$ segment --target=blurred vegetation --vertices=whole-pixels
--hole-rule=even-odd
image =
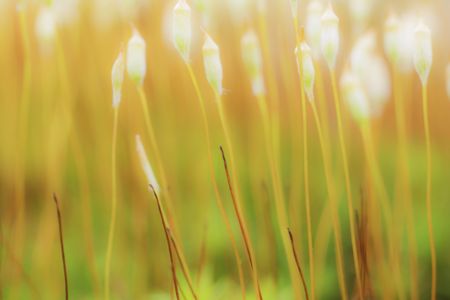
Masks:
[[[4,0],[0,5],[0,299],[63,299],[64,287],[57,222],[52,193],[59,195],[71,299],[99,299],[103,297],[104,265],[111,209],[111,157],[113,110],[111,104],[111,67],[121,48],[125,46],[135,25],[147,44],[147,74],[143,84],[167,181],[164,191],[173,204],[174,230],[187,261],[199,299],[241,299],[237,267],[226,229],[215,200],[210,177],[201,113],[186,65],[171,42],[170,17],[175,1],[149,0],[86,0],[22,1]],[[207,31],[220,47],[226,91],[222,98],[233,142],[241,205],[255,254],[262,293],[265,299],[295,299],[293,286],[300,286],[302,282],[292,282],[278,224],[262,121],[241,56],[240,39],[249,28],[254,29],[261,41],[269,113],[276,122],[276,160],[280,167],[288,223],[295,239],[295,246],[308,286],[310,282],[307,230],[304,196],[303,148],[300,85],[295,54],[296,37],[288,1],[198,1],[188,1],[192,8],[193,32],[191,63],[205,101],[212,141],[211,151],[220,194],[237,242],[244,270],[247,298],[256,298],[252,274],[230,196],[219,148],[225,141],[214,95],[205,78],[201,54],[204,38],[201,28]],[[426,159],[423,130],[420,81],[412,68],[400,75],[401,92],[405,102],[407,156],[399,156],[394,102],[389,100],[381,116],[371,120],[376,155],[393,213],[392,227],[387,228],[381,217],[368,169],[358,125],[343,104],[344,126],[354,208],[368,225],[368,284],[375,299],[389,296],[410,299],[414,289],[422,300],[430,296],[431,271],[425,202]],[[150,146],[138,93],[132,81],[125,77],[118,124],[117,165],[118,213],[111,268],[111,299],[174,299],[174,295],[168,251],[155,200],[150,192],[135,149],[135,134],[141,134],[151,162],[156,160]],[[432,200],[434,232],[437,255],[437,299],[450,299],[450,227],[447,219],[450,208],[450,102],[445,92],[445,68],[449,58],[449,1],[377,1],[363,22],[356,24],[349,9],[354,1],[335,0],[333,4],[340,19],[341,47],[337,64],[337,77],[344,71],[350,50],[360,34],[371,28],[376,32],[379,52],[383,54],[383,25],[391,11],[400,15],[422,16],[431,27],[433,42],[433,65],[429,81],[429,98],[432,153]],[[315,296],[320,299],[336,299],[340,297],[331,217],[320,146],[311,111],[308,107],[308,145],[309,183],[316,277]],[[330,81],[325,63],[320,58],[317,64],[322,73],[324,102],[317,106],[329,141],[341,229],[345,277],[349,297],[357,296],[344,178]],[[39,40],[36,27],[38,12],[46,5],[52,5],[56,20],[56,38],[51,42]],[[408,163],[408,194],[402,189],[399,162],[403,158]],[[178,262],[177,275],[182,293],[187,300],[192,298]],[[418,278],[415,286],[411,286],[410,252],[415,254]],[[407,224],[408,210],[404,203],[411,200],[414,224],[412,235]],[[298,26],[304,26],[307,1],[300,1]],[[395,234],[395,247],[388,250],[387,233]],[[363,202],[369,213],[365,220],[361,210]],[[410,237],[415,239],[416,248],[411,250]],[[161,171],[153,163],[158,178]],[[392,249],[394,258],[387,256]]]

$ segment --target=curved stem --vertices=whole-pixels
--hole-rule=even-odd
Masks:
[[[153,126],[151,122],[150,117],[147,100],[144,90],[142,85],[138,87],[139,96],[144,112],[144,117],[146,128],[150,138],[151,146],[154,152],[157,165],[160,172],[163,189],[167,189],[167,182],[165,172],[160,153],[159,148],[156,141],[156,136],[154,132]],[[196,298],[196,295],[193,290],[193,285],[188,266],[184,255],[180,248],[181,246],[177,239],[178,235],[177,227],[175,221],[174,207],[171,199],[168,195],[165,198],[167,205],[167,209],[168,221],[174,232],[174,244],[176,245],[179,255],[180,264],[183,271],[186,276],[187,281],[194,298]]]
[[[176,298],[178,300],[180,299],[178,287],[177,282],[176,269],[174,257],[172,249],[172,245],[170,235],[171,237],[170,229],[167,223],[166,222],[161,203],[157,194],[153,186],[151,184],[150,186],[151,190],[157,203],[158,210],[163,228],[167,244],[169,255],[171,267],[171,271],[173,280],[173,285],[175,290]]]
[[[398,203],[402,203],[403,207],[398,206],[398,215],[401,215],[401,210],[405,209],[408,240],[409,264],[410,280],[411,300],[418,300],[417,268],[417,245],[415,235],[414,222],[414,213],[411,198],[409,178],[407,136],[406,127],[404,98],[402,94],[402,83],[399,71],[393,65],[393,77],[394,99],[396,123],[398,142],[398,166],[399,186]]]
[[[436,268],[437,266],[435,245],[433,231],[432,214],[431,191],[432,162],[431,157],[431,150],[430,133],[428,111],[428,100],[427,85],[423,83],[422,90],[423,112],[424,127],[426,143],[426,161],[427,166],[426,177],[426,203],[427,215],[428,229],[430,249],[431,263],[432,270],[431,283],[431,299],[434,300],[436,299]]]
[[[359,267],[359,262],[357,256],[354,220],[353,219],[353,204],[352,195],[348,165],[347,153],[345,146],[345,140],[343,131],[343,127],[342,116],[339,98],[337,90],[335,74],[331,68],[330,73],[333,93],[333,97],[335,106],[338,129],[339,141],[343,163],[345,183],[347,198],[348,214],[351,231],[351,236],[353,253],[353,257],[355,268],[357,275],[358,287],[360,296],[362,294],[361,287],[361,279]],[[341,292],[341,296],[345,299],[347,299],[347,294],[344,277],[343,270],[337,270],[340,274],[339,277]]]
[[[118,118],[119,108],[114,109],[113,133],[112,142],[112,207],[108,238],[106,257],[105,264],[105,276],[104,289],[105,299],[108,300],[110,296],[110,264],[112,255],[112,251],[116,219],[117,201],[116,178],[116,164],[117,132]]]
[[[325,145],[324,137],[320,120],[315,103],[311,102],[311,105],[315,122],[317,129],[319,138],[319,142],[321,149],[323,160],[324,167],[324,171],[326,179],[328,191],[331,207],[331,215],[333,222],[333,227],[335,239],[336,249],[336,255],[338,270],[343,268],[342,242],[340,225],[337,208],[335,187],[332,174],[329,153],[326,148]],[[358,288],[361,299],[363,299],[362,294],[362,288],[360,292]],[[359,264],[354,268],[357,268],[359,273]],[[356,245],[356,241],[351,241],[354,242]],[[357,254],[355,258],[358,258]]]
[[[21,257],[23,238],[23,231],[26,226],[26,219],[25,215],[26,211],[26,194],[25,185],[26,167],[25,163],[28,134],[28,121],[31,82],[32,77],[31,68],[31,52],[30,39],[26,12],[27,8],[24,4],[20,4],[21,6],[19,10],[19,20],[21,39],[23,46],[23,69],[22,86],[18,122],[18,148],[16,152],[16,171],[14,184],[15,200],[17,210],[15,239],[17,240],[17,256]]]
[[[295,267],[295,259],[290,248],[289,234],[285,231],[288,226],[288,221],[281,183],[278,167],[276,163],[275,155],[272,140],[271,138],[270,123],[265,95],[259,95],[257,99],[261,114],[264,129],[266,150],[268,158],[274,193],[276,211],[279,228],[283,243],[284,248],[288,263],[291,278],[297,298],[301,297],[301,291],[295,283],[296,282],[301,280]]]
[[[245,299],[246,297],[244,275],[242,267],[242,263],[240,257],[237,245],[232,229],[231,224],[229,220],[220,195],[215,176],[211,150],[211,141],[210,137],[208,121],[205,107],[204,106],[204,100],[194,73],[190,64],[186,64],[189,74],[191,80],[194,87],[201,111],[204,131],[207,144],[208,162],[210,173],[211,182],[213,186],[215,197],[216,202],[218,206],[225,224],[227,232],[229,236],[234,254],[239,275],[239,279],[241,287],[242,294],[242,298]]]
[[[307,119],[306,104],[307,100],[305,96],[304,86],[302,82],[300,82],[301,97],[302,115],[303,122],[302,126],[303,130],[302,137],[303,135],[303,161],[304,181],[305,203],[306,217],[307,229],[308,249],[310,265],[309,266],[310,271],[311,295],[311,299],[315,300],[315,282],[314,267],[315,265],[313,245],[312,229],[311,212],[311,204],[309,186],[309,173],[308,166],[309,168],[308,157],[308,136]],[[303,76],[302,72],[303,68],[302,63],[302,58],[299,59],[300,67],[300,76]]]
[[[299,275],[300,275],[304,289],[305,295],[306,300],[309,300],[308,290],[301,266],[300,261],[299,261],[295,247],[294,239],[292,233],[290,229],[288,227],[288,233],[290,238],[292,249],[292,250],[295,260]]]
[[[400,272],[400,268],[396,254],[395,243],[393,217],[389,202],[389,196],[385,187],[380,170],[378,166],[372,134],[369,121],[365,121],[362,125],[361,129],[364,142],[364,146],[368,163],[370,175],[374,183],[376,191],[377,191],[387,228],[388,248],[391,267],[393,270],[394,278],[398,286],[399,299],[404,299],[402,279]]]
[[[68,300],[69,298],[69,294],[68,279],[66,261],[64,247],[63,230],[62,226],[61,215],[58,200],[56,194],[53,194],[53,198],[55,203],[56,208],[58,225],[59,233],[60,246],[62,263],[63,265],[64,280],[65,292],[65,299]]]

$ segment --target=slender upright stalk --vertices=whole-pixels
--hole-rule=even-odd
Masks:
[[[410,280],[411,300],[418,300],[417,267],[417,246],[414,227],[414,212],[411,200],[411,194],[409,181],[408,154],[407,134],[406,130],[405,111],[404,98],[402,92],[402,82],[400,74],[395,65],[392,68],[393,77],[394,99],[396,121],[396,125],[398,141],[399,193],[398,196],[399,203],[402,203],[402,207],[398,205],[399,211],[396,213],[400,216],[401,210],[405,209],[406,220],[408,240],[409,264]]]
[[[92,239],[91,212],[89,195],[88,178],[86,171],[85,160],[83,154],[78,131],[73,128],[73,116],[71,113],[73,101],[73,93],[71,92],[69,74],[67,70],[67,61],[61,38],[61,34],[58,31],[55,38],[55,42],[57,53],[57,62],[60,81],[61,93],[61,97],[65,100],[61,102],[63,113],[62,118],[68,122],[68,132],[71,136],[70,137],[71,148],[73,149],[75,163],[80,183],[83,213],[83,222],[87,246],[87,259],[97,295],[101,289],[97,272],[96,271]]]
[[[195,292],[190,278],[189,271],[183,263],[183,260],[182,255],[180,251],[176,241],[170,230],[169,232],[169,236],[173,245],[173,247],[175,251],[175,253],[180,263],[181,269],[186,280],[191,293],[194,298],[194,299],[198,299],[198,298]]]
[[[312,229],[311,212],[311,204],[309,186],[309,176],[308,149],[308,137],[307,118],[307,114],[306,110],[307,100],[305,94],[305,90],[304,86],[302,82],[300,82],[300,86],[302,114],[302,126],[303,130],[302,134],[303,140],[303,152],[304,190],[306,218],[308,246],[309,260],[310,279],[311,285],[311,298],[315,300],[315,280],[314,267],[315,265],[313,245]],[[300,77],[303,77],[303,57],[298,60],[300,65],[299,69],[300,73]],[[340,247],[337,244],[336,247]]]
[[[22,2],[18,10],[21,39],[23,46],[23,68],[22,87],[17,129],[18,133],[18,148],[16,152],[16,168],[14,186],[16,209],[17,207],[16,226],[16,235],[18,253],[22,252],[23,235],[23,231],[26,226],[26,222],[25,213],[26,209],[25,196],[25,172],[26,172],[24,163],[26,155],[26,150],[28,131],[28,119],[32,73],[31,72],[31,52],[30,39],[26,11],[29,7]]]
[[[326,176],[327,187],[330,201],[331,211],[335,241],[336,257],[338,273],[338,276],[344,276],[343,272],[344,268],[342,249],[342,242],[340,224],[339,220],[336,200],[336,196],[335,185],[334,185],[332,172],[331,170],[330,155],[325,145],[324,137],[322,128],[317,110],[315,103],[311,102],[311,105],[315,122],[317,129],[319,138],[319,142],[321,149],[323,159],[325,178]],[[354,267],[357,271],[357,279],[359,275],[359,265]],[[358,292],[361,298],[362,292],[358,287]]]
[[[292,233],[290,229],[288,227],[288,233],[290,238],[292,249],[293,254],[295,259],[297,269],[302,280],[302,283],[304,288],[305,296],[306,300],[309,300],[308,291],[306,283],[301,267],[300,261],[299,261],[295,247],[294,239]]]
[[[138,88],[139,97],[144,111],[144,118],[146,127],[150,140],[151,146],[154,152],[157,165],[160,172],[161,181],[163,190],[167,188],[167,183],[166,176],[160,153],[159,148],[156,141],[156,136],[150,118],[149,110],[146,96],[142,84]],[[167,209],[168,221],[170,225],[173,229],[174,233],[175,244],[178,245],[180,264],[185,271],[186,279],[188,283],[191,287],[193,286],[192,281],[186,260],[183,253],[180,248],[179,243],[176,238],[177,236],[177,228],[175,220],[174,207],[170,197],[165,197],[167,205]]]
[[[276,162],[273,141],[271,137],[270,122],[265,95],[259,95],[257,100],[259,105],[264,130],[266,151],[267,153],[272,182],[274,191],[276,212],[279,228],[283,243],[285,253],[288,261],[288,265],[295,292],[297,297],[301,297],[301,290],[295,284],[298,280],[302,280],[298,276],[295,265],[295,259],[290,248],[289,234],[285,231],[288,226],[288,221],[281,183],[278,167]]]
[[[353,204],[352,195],[348,165],[347,153],[345,146],[345,140],[343,131],[343,127],[342,116],[339,97],[338,94],[336,82],[336,78],[334,70],[330,68],[329,71],[331,78],[332,88],[338,126],[339,143],[340,145],[343,164],[345,182],[345,186],[347,195],[347,202],[349,218],[351,233],[353,256],[355,266],[355,270],[358,269],[358,285],[361,286],[360,275],[356,249],[355,228],[353,217]],[[347,293],[345,284],[345,280],[343,276],[343,272],[344,271],[340,270],[339,281],[340,282],[341,294],[343,298],[347,299]]]
[[[228,185],[233,204],[234,209],[237,217],[241,233],[243,237],[246,250],[247,254],[254,278],[255,278],[257,291],[259,299],[262,299],[262,294],[260,288],[257,270],[256,261],[254,257],[254,252],[250,240],[247,227],[245,223],[244,217],[243,217],[241,212],[234,192],[228,167],[226,159],[225,154],[222,147],[220,145],[220,150],[221,152]]]
[[[116,174],[116,165],[117,131],[119,110],[117,106],[114,110],[113,130],[112,145],[112,206],[110,224],[109,229],[107,249],[106,255],[105,266],[105,278],[104,287],[105,299],[108,300],[110,296],[110,266],[112,254],[112,250],[115,230],[116,219],[117,203],[117,197]]]
[[[245,284],[243,272],[242,265],[236,241],[233,234],[231,224],[226,213],[219,191],[217,183],[215,176],[212,156],[211,149],[211,142],[208,121],[203,97],[201,92],[195,75],[190,64],[188,63],[186,64],[190,78],[194,87],[201,111],[204,131],[207,144],[208,162],[210,173],[211,182],[213,186],[216,201],[226,226],[227,231],[230,239],[234,254],[239,275],[240,287],[241,285],[242,298],[245,299],[246,297]]]
[[[231,167],[231,172],[234,186],[236,190],[236,196],[239,200],[240,197],[239,188],[238,182],[239,184],[236,168],[237,164],[236,163],[233,144],[231,138],[230,132],[228,124],[223,105],[223,102],[220,95],[216,93],[216,101],[218,104],[218,110],[222,128],[224,133],[226,149],[227,149],[230,155]],[[238,207],[241,212],[242,210],[240,206],[240,201],[238,201]]]
[[[53,194],[53,198],[55,203],[57,215],[59,233],[60,247],[61,251],[61,255],[63,267],[64,276],[65,294],[65,299],[68,300],[69,298],[68,278],[67,271],[66,261],[64,248],[63,231],[62,225],[61,216],[58,200],[56,194]]]
[[[173,283],[177,300],[179,300],[180,299],[177,281],[175,261],[173,256],[170,235],[170,229],[166,223],[159,198],[153,186],[151,184],[150,187],[156,200],[158,209],[166,240],[168,249],[171,266],[172,275],[173,279]]]
[[[427,84],[423,84],[422,87],[423,116],[426,147],[426,162],[427,166],[426,175],[426,203],[427,215],[428,229],[430,249],[431,263],[431,299],[434,300],[436,299],[436,268],[437,266],[435,245],[433,231],[432,214],[431,191],[431,182],[432,171],[431,148],[430,135],[428,105],[428,101]]]
[[[387,228],[388,247],[390,259],[390,263],[392,266],[394,278],[398,286],[399,299],[405,299],[402,286],[402,280],[400,272],[400,268],[396,254],[395,245],[395,238],[393,232],[393,217],[389,202],[389,197],[380,172],[377,161],[374,144],[369,121],[365,121],[361,127],[365,150],[368,163],[370,176],[372,177],[384,217]]]
[[[157,145],[156,138],[153,127],[150,117],[147,99],[145,92],[142,85],[137,87],[139,97],[144,113],[144,118],[146,127],[150,140],[151,146],[154,152],[157,165],[158,169],[160,173],[160,178],[162,185],[164,191],[167,187],[166,183],[167,184],[165,171],[163,165],[159,149]],[[169,217],[169,222],[172,223],[173,221],[173,216],[172,214],[173,210],[173,206],[171,201],[170,201],[170,197],[166,197],[169,199],[167,202],[169,207],[168,211]]]

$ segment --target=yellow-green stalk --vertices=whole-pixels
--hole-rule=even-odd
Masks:
[[[17,132],[18,136],[18,148],[16,152],[16,168],[14,183],[14,189],[16,208],[15,240],[17,241],[15,245],[18,249],[14,249],[19,257],[21,257],[23,238],[23,232],[26,226],[26,222],[25,213],[26,209],[25,204],[25,182],[26,170],[24,162],[25,161],[27,145],[28,134],[27,130],[28,126],[28,121],[30,94],[31,82],[31,49],[27,18],[27,9],[29,6],[23,1],[17,7],[19,18],[20,33],[24,56],[22,84],[19,115]]]
[[[213,158],[211,151],[211,141],[209,129],[209,125],[203,97],[196,77],[191,65],[190,60],[191,28],[191,15],[189,5],[183,0],[179,0],[173,10],[173,42],[176,49],[177,49],[185,63],[197,97],[202,115],[203,127],[207,144],[208,160],[208,166],[213,187],[216,201],[226,226],[233,250],[237,266],[242,293],[242,298],[245,299],[246,295],[244,278],[241,261],[236,241],[233,234],[231,224],[226,213],[220,194],[214,172]]]
[[[112,205],[107,247],[105,263],[104,292],[105,299],[108,300],[110,296],[110,267],[114,237],[116,220],[117,206],[117,197],[116,174],[117,173],[116,166],[117,133],[119,109],[121,98],[121,92],[124,75],[125,64],[123,54],[121,51],[113,65],[111,74],[113,94],[113,98],[112,105],[114,114],[113,121],[112,148]]]
[[[436,298],[436,270],[437,266],[436,259],[436,254],[433,231],[431,194],[432,184],[431,178],[432,174],[431,146],[430,135],[429,115],[428,110],[428,95],[427,91],[429,74],[431,69],[432,61],[432,49],[431,32],[421,21],[415,30],[415,41],[413,57],[414,64],[416,71],[420,78],[422,85],[422,94],[423,116],[424,127],[426,147],[426,204],[428,228],[431,262],[431,292],[430,299],[435,300]]]
[[[320,41],[321,47],[321,51],[328,66],[331,79],[332,88],[338,126],[338,132],[344,171],[345,182],[347,197],[347,203],[349,211],[349,218],[353,220],[353,210],[352,195],[348,165],[347,154],[345,146],[345,140],[343,130],[343,124],[340,103],[336,84],[335,67],[339,46],[339,27],[338,29],[339,19],[335,14],[330,3],[330,5],[321,18],[321,36]],[[342,299],[347,299],[348,296],[345,281],[343,267],[342,265],[338,265],[338,275],[341,294]],[[339,247],[337,247],[338,253],[337,255],[341,255]]]
[[[396,259],[393,237],[393,222],[392,215],[388,201],[389,198],[378,166],[373,139],[370,120],[374,115],[374,111],[366,92],[363,87],[359,78],[348,68],[343,74],[340,82],[343,96],[347,103],[350,111],[354,118],[358,123],[362,136],[364,149],[368,166],[370,178],[374,185],[374,192],[372,196],[372,200],[376,199],[380,202],[384,217],[386,226],[388,227],[387,233],[388,239],[388,246],[390,257],[390,265],[393,271],[394,279],[398,285],[399,289],[399,298],[403,299],[402,287],[398,263]],[[384,293],[391,292],[386,285]]]
[[[303,138],[303,155],[304,187],[304,195],[306,216],[308,247],[309,259],[310,263],[309,267],[310,271],[311,295],[311,299],[315,299],[315,291],[314,256],[312,230],[311,209],[309,186],[308,154],[308,138],[306,103],[307,101],[305,93],[307,95],[309,100],[312,101],[313,94],[312,94],[314,83],[314,70],[311,58],[306,52],[310,50],[306,43],[300,42],[296,49],[297,61],[301,83],[300,85],[301,95],[302,118],[303,120],[302,124],[303,132],[302,134]]]
[[[398,141],[398,154],[399,180],[398,201],[398,207],[397,216],[401,215],[401,210],[405,209],[408,239],[409,261],[410,285],[411,299],[418,300],[417,265],[417,245],[415,235],[413,206],[411,200],[410,181],[409,177],[408,158],[408,147],[406,127],[404,98],[403,93],[403,84],[399,70],[399,65],[400,47],[403,47],[400,43],[400,25],[398,19],[392,14],[387,20],[385,24],[384,37],[384,46],[385,52],[390,62],[393,76],[393,88],[395,112],[396,125]],[[399,206],[401,202],[403,207]]]
[[[223,72],[220,57],[220,52],[218,46],[208,35],[203,46],[203,55],[206,77],[214,92],[218,107],[221,125],[224,132],[226,147],[230,154],[232,179],[233,183],[230,187],[234,186],[236,190],[231,196],[236,215],[239,222],[240,228],[245,244],[253,276],[257,284],[257,292],[259,297],[261,297],[256,260],[254,256],[254,252],[250,240],[247,226],[244,215],[242,211],[240,200],[235,158],[226,117],[223,107],[222,95],[223,93]],[[223,153],[223,158],[226,166],[225,156]]]
[[[252,92],[256,99],[260,110],[265,138],[265,142],[275,199],[277,218],[285,252],[287,257],[289,269],[296,297],[301,297],[301,289],[295,284],[302,281],[296,269],[295,259],[291,250],[289,236],[286,230],[289,224],[285,206],[281,181],[276,156],[276,152],[272,134],[269,114],[266,96],[265,97],[266,90],[264,82],[262,67],[262,57],[258,39],[256,35],[253,31],[249,31],[242,37],[241,44],[243,61],[251,83]]]
[[[146,127],[150,140],[152,148],[155,154],[155,159],[161,175],[161,194],[166,193],[167,183],[165,173],[159,149],[157,145],[156,138],[150,117],[147,99],[143,86],[143,81],[146,74],[146,45],[144,40],[136,29],[133,29],[133,34],[129,41],[127,47],[127,59],[126,63],[128,75],[134,82],[138,91],[140,100],[143,110]],[[175,222],[175,218],[173,204],[170,197],[167,195],[166,199],[167,205],[168,223],[170,224],[175,235],[177,234],[177,227]],[[180,251],[180,263],[186,275],[186,279],[190,287],[193,287],[192,281],[186,260],[182,251]],[[181,246],[174,235],[174,239],[179,249]],[[192,294],[196,297],[195,292],[191,289]]]

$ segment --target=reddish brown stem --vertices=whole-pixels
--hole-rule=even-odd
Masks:
[[[223,148],[219,146],[221,152],[228,185],[233,204],[234,209],[237,217],[241,233],[243,237],[246,250],[247,254],[254,278],[256,282],[258,297],[262,300],[263,298],[260,288],[256,267],[254,264],[253,257],[251,249],[250,242],[245,224],[242,216],[241,215],[239,207],[236,199],[230,175],[226,158]]]
[[[177,282],[176,269],[175,262],[172,251],[170,235],[170,229],[165,222],[165,221],[160,201],[158,196],[153,186],[151,184],[150,187],[156,200],[161,220],[165,235],[168,248],[172,274],[173,279],[173,283],[176,295],[176,299],[178,300],[180,299]]]
[[[307,287],[303,272],[301,268],[300,262],[298,258],[294,243],[294,239],[291,231],[290,228],[287,228],[291,244],[293,253],[295,260],[296,266],[302,281],[303,286],[306,299],[307,300],[309,300],[309,296]]]
[[[58,199],[55,193],[54,192],[53,197],[55,203],[57,215],[59,233],[59,237],[60,243],[61,253],[63,268],[64,275],[65,293],[65,299],[68,300],[69,298],[68,280],[67,271],[66,261],[64,248],[63,231],[62,225],[61,216],[58,200]]]

